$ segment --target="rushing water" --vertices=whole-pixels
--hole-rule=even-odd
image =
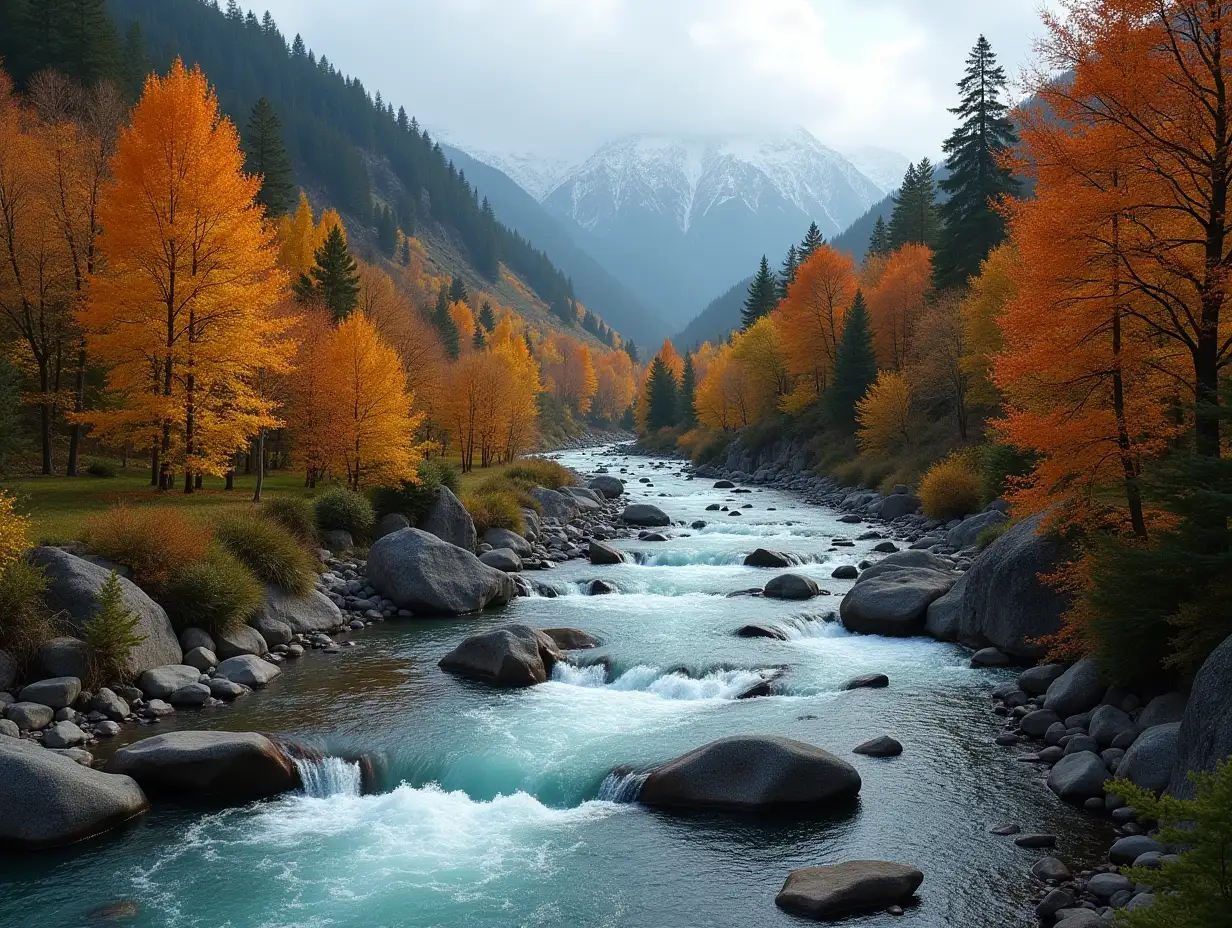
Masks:
[[[179,713],[162,726],[277,731],[321,752],[323,759],[299,761],[305,792],[232,810],[159,805],[142,822],[108,838],[65,851],[0,860],[0,927],[82,925],[89,910],[112,901],[135,900],[138,926],[368,926],[527,926],[675,928],[790,925],[772,900],[790,868],[874,857],[913,863],[927,874],[916,906],[901,920],[882,914],[854,920],[856,925],[1003,926],[1030,925],[1028,868],[1038,856],[988,832],[1005,821],[1058,835],[1061,856],[1080,856],[1096,847],[1103,827],[1054,801],[1036,769],[991,742],[999,727],[986,692],[1006,672],[970,669],[963,649],[926,640],[849,636],[832,617],[849,582],[831,580],[833,567],[870,557],[871,541],[835,547],[863,530],[837,521],[835,513],[769,489],[736,495],[642,459],[596,450],[564,455],[579,470],[628,467],[631,493],[686,521],[707,520],[702,530],[675,529],[669,542],[619,541],[630,562],[601,568],[577,561],[534,577],[562,595],[519,599],[500,612],[455,620],[390,623],[355,635],[357,646],[335,655],[310,654],[261,693],[221,710]],[[774,733],[809,741],[852,761],[864,780],[858,808],[838,816],[667,815],[634,802],[646,769],[714,738],[737,733]],[[604,643],[531,690],[501,692],[442,674],[435,662],[468,633],[510,621],[584,628]],[[743,556],[758,546],[787,552],[832,595],[797,604],[725,594],[762,585],[778,571],[742,567]],[[852,747],[879,734],[893,734],[906,748],[899,759],[852,756]],[[889,689],[843,691],[847,679],[873,670],[890,675]],[[349,759],[363,753],[374,761],[379,792],[361,796],[361,767]],[[738,638],[733,632],[749,622],[776,626],[787,640]],[[595,577],[617,586],[617,594],[584,597],[580,591]],[[772,696],[741,700],[736,697],[772,679]],[[741,517],[704,510],[714,502],[740,508]],[[160,731],[141,727],[118,742]]]

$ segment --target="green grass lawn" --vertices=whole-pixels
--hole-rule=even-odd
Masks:
[[[202,489],[186,496],[180,488],[164,493],[150,487],[148,468],[131,467],[125,471],[116,466],[116,477],[28,477],[0,482],[0,489],[7,490],[16,497],[18,510],[30,516],[34,524],[32,541],[58,543],[79,538],[83,524],[89,516],[121,503],[131,506],[172,506],[208,520],[223,512],[251,508],[256,476],[236,474],[234,490],[226,491],[222,478],[206,478]],[[266,499],[281,495],[312,496],[324,488],[312,490],[305,487],[302,472],[274,472],[266,476],[264,494]],[[460,476],[463,491],[490,476],[502,473],[508,465],[499,465]]]

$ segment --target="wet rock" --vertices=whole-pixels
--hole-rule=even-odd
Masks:
[[[282,672],[279,667],[253,655],[240,655],[222,661],[217,668],[215,676],[253,689],[265,686]]]
[[[926,610],[931,602],[948,593],[958,578],[935,570],[905,567],[867,579],[867,575],[881,568],[880,564],[865,573],[844,597],[839,610],[843,625],[850,631],[857,633],[904,637],[923,633]]]
[[[840,864],[792,870],[776,898],[776,905],[787,911],[815,919],[831,920],[848,915],[874,911],[910,902],[924,879],[924,874],[914,867],[884,861],[851,861]]]
[[[445,671],[503,688],[526,687],[545,682],[550,676],[553,667],[563,656],[553,638],[543,632],[524,625],[509,625],[468,637],[440,660],[439,665]]]
[[[588,555],[592,565],[604,565],[619,564],[624,562],[623,554],[618,549],[598,541],[590,540]]]
[[[670,518],[658,507],[648,504],[632,504],[625,507],[620,516],[621,520],[628,525],[657,527],[662,526],[669,526],[671,522]]]
[[[748,638],[766,638],[778,640],[787,640],[787,636],[785,632],[780,629],[771,626],[751,624],[740,627],[735,633],[737,637]]]
[[[1011,658],[996,648],[988,647],[975,652],[970,660],[970,666],[974,668],[991,667],[1005,667],[1011,662]]]
[[[619,589],[610,583],[601,579],[595,579],[590,581],[586,589],[586,595],[608,595],[618,593]]]
[[[886,540],[888,541],[883,541],[874,546],[872,550],[879,553],[894,553],[900,550],[898,547],[893,541]]]
[[[17,695],[20,702],[38,703],[56,710],[71,706],[77,699],[81,692],[81,680],[76,677],[59,677],[36,682],[23,687]]]
[[[617,477],[606,475],[601,475],[592,478],[588,483],[589,487],[607,499],[616,499],[625,493],[624,483]]]
[[[522,560],[516,552],[509,548],[494,548],[493,550],[485,552],[479,556],[480,561],[488,566],[507,573],[520,572],[523,568]]]
[[[0,767],[5,771],[0,780],[0,845],[17,850],[59,847],[96,836],[143,814],[150,806],[137,782],[125,776],[115,776],[80,765],[70,758],[17,739],[0,738]]]
[[[368,579],[378,591],[397,606],[421,615],[456,615],[476,612],[489,606],[503,605],[516,595],[516,586],[508,575],[484,564],[470,552],[417,529],[406,529],[376,541],[370,550],[367,565]]]
[[[961,611],[962,600],[965,593],[967,578],[965,572],[946,594],[930,603],[926,612],[924,633],[940,641],[956,642],[959,638],[962,610]]]
[[[817,584],[810,578],[799,574],[785,573],[772,578],[766,585],[764,589],[764,596],[771,598],[789,600],[807,600],[820,594]]]
[[[172,693],[168,700],[174,707],[200,707],[211,697],[211,691],[210,686],[197,682],[186,685]]]
[[[719,740],[694,750],[656,769],[648,777],[638,799],[644,804],[658,807],[751,810],[787,806],[798,807],[825,807],[854,799],[861,786],[860,775],[850,764],[815,746],[782,737],[737,736]]]
[[[212,697],[220,700],[229,701],[248,693],[250,689],[246,686],[221,677],[214,677],[209,680],[208,687]]]
[[[887,735],[883,735],[865,742],[854,748],[852,753],[875,757],[893,757],[901,755],[904,747],[895,739]]]
[[[248,626],[238,626],[215,634],[216,648],[216,655],[222,660],[241,655],[250,655],[261,656],[268,652],[268,646],[264,638],[254,629]]]
[[[1026,834],[1015,839],[1016,846],[1028,849],[1043,849],[1055,847],[1056,843],[1056,836],[1048,834]]]
[[[1038,879],[1045,882],[1065,882],[1071,879],[1071,873],[1068,867],[1061,861],[1054,857],[1045,857],[1036,862],[1031,869],[1031,873]]]
[[[147,738],[120,749],[106,765],[106,772],[130,777],[151,793],[244,802],[265,798],[300,788],[300,780],[294,764],[268,737],[250,732],[182,731]]]
[[[889,679],[887,675],[879,673],[872,673],[858,676],[850,680],[844,685],[843,689],[847,691],[866,688],[886,688],[889,684]]]
[[[599,640],[584,631],[574,628],[563,627],[541,629],[542,633],[550,637],[560,650],[581,650],[597,648],[600,644]]]
[[[1040,696],[1045,694],[1052,683],[1065,672],[1065,666],[1058,664],[1047,664],[1029,668],[1020,674],[1017,681],[1019,688],[1031,696]]]
[[[832,571],[831,576],[833,579],[844,580],[852,580],[857,579],[859,575],[859,571],[857,567],[853,565],[840,565]]]
[[[767,568],[783,568],[791,566],[792,562],[788,556],[781,552],[772,551],[765,548],[757,548],[745,557],[743,562],[744,566]]]

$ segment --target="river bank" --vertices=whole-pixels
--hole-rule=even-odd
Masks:
[[[615,914],[614,924],[695,924],[698,911],[720,925],[734,917],[777,924],[772,898],[790,869],[862,856],[915,863],[926,875],[916,905],[906,911],[918,924],[1029,924],[1037,892],[1023,873],[1044,855],[989,831],[1006,822],[1056,837],[1055,854],[1072,861],[1099,858],[1113,836],[1109,824],[1078,818],[1059,805],[1036,776],[993,743],[1003,723],[986,696],[989,687],[1018,679],[1011,670],[970,667],[970,652],[947,643],[849,634],[833,614],[855,584],[833,574],[882,557],[873,549],[893,535],[900,547],[915,529],[845,523],[841,512],[810,506],[792,492],[761,485],[715,488],[679,463],[639,459],[611,449],[566,455],[564,461],[583,473],[624,477],[632,501],[661,507],[672,525],[649,530],[615,524],[615,504],[572,538],[563,526],[540,546],[576,556],[526,576],[531,593],[482,615],[455,619],[377,622],[352,634],[353,648],[306,653],[295,671],[272,680],[265,692],[212,712],[187,710],[164,719],[157,731],[194,727],[278,732],[333,757],[380,757],[377,794],[359,797],[347,778],[316,777],[318,796],[288,797],[197,822],[190,847],[178,847],[168,825],[196,814],[160,804],[138,827],[64,865],[88,888],[85,860],[131,868],[149,917],[165,912],[163,897],[191,907],[208,878],[232,878],[214,859],[223,847],[275,861],[294,851],[277,836],[294,834],[302,860],[288,886],[273,886],[274,910],[299,897],[325,924],[345,922],[350,907],[329,888],[368,878],[364,860],[383,861],[401,875],[400,888],[382,881],[365,893],[365,917],[391,917],[411,900],[426,906],[423,923],[500,924],[497,897],[529,914],[533,924],[556,924],[564,911]],[[792,737],[850,758],[864,782],[858,811],[820,819],[733,821],[721,815],[666,815],[602,799],[603,782],[618,768],[649,769],[706,741],[741,733]],[[469,636],[513,623],[581,628],[601,647],[572,654],[547,683],[511,692],[460,681],[435,665]],[[764,587],[779,572],[743,563],[757,547],[789,555],[790,568],[832,594],[795,602],[728,594]],[[621,562],[599,565],[577,556],[606,523]],[[852,748],[881,735],[894,736],[905,749],[897,759],[850,755]],[[430,888],[435,884],[478,896],[465,917]],[[648,877],[662,867],[680,888],[680,899],[664,900]],[[853,676],[886,673],[886,690],[844,690]],[[484,876],[480,862],[495,840],[510,860]],[[12,882],[22,904],[51,905],[45,892]],[[774,680],[768,695],[742,700],[752,677]],[[775,629],[778,637],[747,639],[735,634],[749,624]],[[597,868],[606,876],[580,896],[577,875]],[[547,869],[513,865],[538,846]],[[452,848],[458,859],[448,863],[432,852],[431,840]],[[360,835],[383,819],[400,830]],[[585,595],[597,580],[612,588],[605,596]],[[944,848],[930,838],[940,829],[955,836]]]

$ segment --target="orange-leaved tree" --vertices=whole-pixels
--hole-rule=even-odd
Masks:
[[[774,314],[787,367],[797,380],[797,389],[805,388],[809,402],[818,400],[827,388],[835,364],[838,341],[842,331],[842,317],[855,294],[856,282],[854,262],[850,256],[824,244],[817,247],[802,265],[797,268],[795,278]]]
[[[272,402],[253,386],[259,371],[286,368],[294,348],[284,337],[287,323],[272,312],[286,291],[286,275],[277,267],[275,243],[256,199],[261,179],[246,175],[236,127],[219,113],[217,100],[200,69],[187,70],[178,59],[164,78],[152,74],[112,157],[112,181],[104,188],[98,210],[103,230],[98,242],[101,268],[91,279],[88,300],[79,317],[92,355],[108,367],[108,387],[121,404],[120,409],[85,414],[104,433],[110,430],[154,436],[160,488],[169,489],[175,470],[183,470],[185,493],[192,493],[196,474],[225,474],[231,454],[245,447],[258,430],[277,425]]]
[[[994,408],[1001,400],[992,381],[993,360],[1005,347],[999,319],[1015,293],[1012,273],[1018,262],[1017,250],[1012,242],[1006,242],[994,249],[982,263],[980,273],[969,280],[969,291],[959,307],[963,329],[963,349],[962,368],[969,378],[969,398],[973,404]]]
[[[865,291],[879,366],[891,370],[902,370],[913,358],[913,339],[915,324],[924,311],[932,283],[932,252],[926,245],[908,244],[893,252],[886,261],[875,286]]]

